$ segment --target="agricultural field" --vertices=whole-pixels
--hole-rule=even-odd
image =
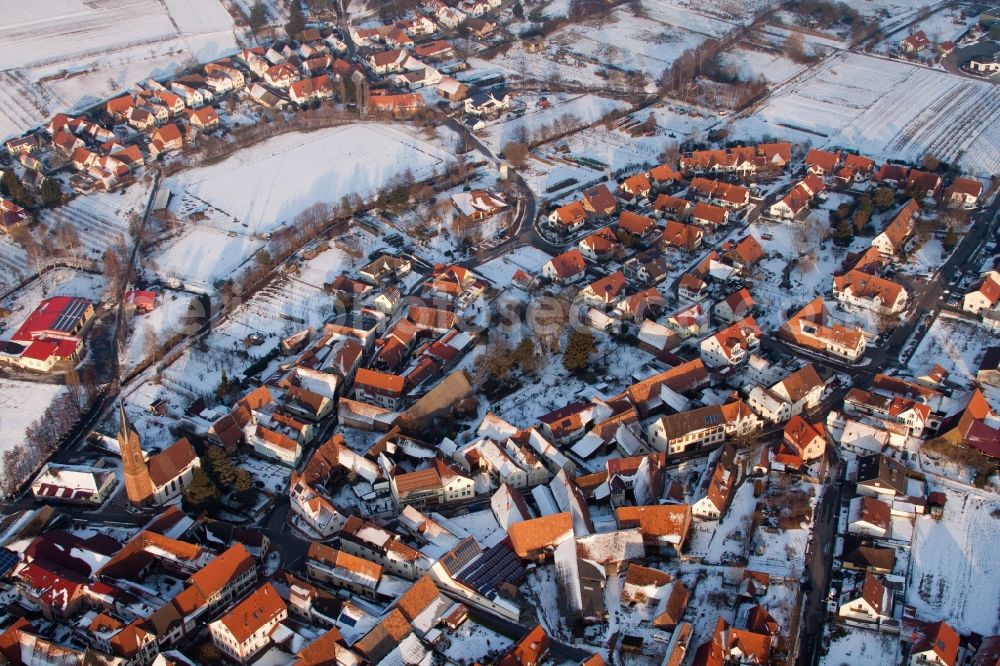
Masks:
[[[0,37],[5,46],[0,57],[0,140],[15,135],[59,112],[85,108],[149,76],[162,76],[195,62],[204,62],[236,50],[232,18],[218,0],[94,0],[41,0],[37,2],[6,3]]]
[[[444,170],[454,153],[446,143],[430,142],[395,126],[372,124],[354,124],[305,133],[288,133],[260,143],[238,153],[217,164],[184,171],[163,184],[174,193],[173,209],[181,205],[181,216],[212,209],[245,228],[241,230],[233,224],[231,230],[246,232],[251,227],[258,233],[269,232],[290,223],[298,213],[316,203],[339,204],[342,197],[353,194],[366,198],[379,191],[408,169],[417,180],[429,178],[434,170]]]
[[[23,443],[26,431],[31,424],[42,416],[46,409],[56,397],[66,390],[64,386],[52,383],[32,381],[23,381],[5,378],[0,378],[0,430],[4,435],[0,440],[0,454]]]
[[[913,554],[907,594],[907,603],[915,606],[918,618],[931,619],[946,617],[953,628],[963,634],[972,631],[988,636],[1000,631],[998,616],[1000,609],[1000,579],[992,573],[993,569],[996,530],[1000,522],[1000,503],[995,496],[972,490],[954,490],[950,484],[942,488],[947,494],[945,518],[939,522],[925,515],[917,519],[912,546]]]
[[[974,379],[982,357],[987,347],[995,343],[995,336],[985,329],[977,322],[954,316],[943,314],[936,318],[934,323],[924,336],[911,358],[908,369],[915,377],[928,372],[938,363],[950,373],[950,380],[960,384],[968,384]]]
[[[853,53],[844,53],[828,59],[774,94],[752,116],[731,121],[734,136],[752,138],[766,134],[781,135],[818,146],[855,147],[876,160],[897,159],[917,161],[928,151],[945,161],[952,162],[974,175],[987,177],[1000,171],[1000,87],[901,62]],[[921,90],[921,104],[913,104],[912,95]]]

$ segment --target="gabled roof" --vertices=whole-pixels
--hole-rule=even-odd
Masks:
[[[721,207],[701,202],[695,205],[691,215],[693,219],[705,221],[715,225],[720,225],[724,223],[728,217],[728,213],[726,209]]]
[[[953,628],[943,621],[926,624],[919,630],[915,630],[911,637],[914,643],[910,654],[916,654],[931,651],[938,657],[945,666],[955,666],[960,642],[960,638]]]
[[[198,457],[189,441],[185,438],[180,438],[164,451],[151,457],[148,464],[149,474],[151,479],[156,487],[162,487],[180,475],[182,471],[192,464]]]
[[[553,548],[568,538],[573,538],[573,519],[568,511],[519,522],[509,526],[508,533],[514,551],[523,559],[528,558],[533,551],[541,550],[547,548]]]
[[[807,154],[804,160],[804,164],[808,167],[817,166],[825,172],[830,173],[834,170],[840,159],[840,153],[815,149],[810,149]]]
[[[571,248],[571,249],[551,259],[550,261],[556,273],[559,277],[564,279],[578,275],[584,272],[586,268],[586,263],[583,256],[577,248]]]

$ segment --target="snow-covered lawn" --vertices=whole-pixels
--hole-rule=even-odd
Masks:
[[[22,288],[12,292],[0,301],[0,306],[9,310],[11,314],[0,321],[3,332],[0,337],[9,338],[44,298],[58,296],[75,296],[87,298],[95,302],[101,299],[104,288],[105,281],[103,276],[67,268],[59,267],[46,272],[41,277],[30,282]]]
[[[562,117],[572,116],[576,119],[575,126],[592,123],[598,120],[609,111],[624,106],[622,102],[593,95],[547,95],[552,105],[548,108],[540,109],[535,106],[535,98],[525,97],[523,101],[528,104],[528,111],[521,117],[492,124],[482,131],[485,136],[484,143],[495,153],[499,152],[507,142],[518,139],[520,133],[526,132],[531,136],[537,136],[538,130],[543,124],[549,126]]]
[[[722,62],[726,65],[734,68],[743,80],[754,80],[761,75],[770,84],[783,82],[805,69],[804,65],[798,64],[778,53],[772,53],[744,47],[739,47],[725,52],[720,56]]]
[[[489,652],[496,650],[505,650],[514,643],[511,639],[471,620],[468,620],[455,630],[447,634],[449,643],[443,651],[444,655],[453,663],[463,663],[484,662]]]
[[[845,634],[831,640],[829,650],[821,659],[822,666],[843,666],[848,664],[852,666],[895,666],[898,662],[898,652],[899,646],[898,637],[888,633],[867,630],[851,627]]]
[[[264,246],[264,242],[247,235],[226,233],[212,228],[191,225],[188,230],[179,237],[170,241],[151,257],[150,266],[155,273],[175,286],[181,285],[204,291],[213,291],[215,281],[235,276],[240,266],[252,257],[255,252]]]
[[[908,369],[915,376],[919,376],[930,371],[938,363],[951,373],[950,380],[962,383],[968,383],[974,379],[986,348],[995,343],[996,337],[976,322],[942,313],[936,319],[919,344],[911,359]]]
[[[498,288],[505,289],[511,284],[512,277],[518,270],[522,270],[531,275],[539,275],[542,268],[552,257],[540,249],[531,246],[523,246],[489,261],[477,267],[476,272],[480,275],[494,283]]]
[[[140,365],[148,356],[162,349],[167,339],[173,334],[185,331],[185,326],[197,316],[201,316],[200,308],[192,312],[189,308],[193,296],[188,293],[166,290],[158,294],[157,306],[152,312],[144,314],[136,314],[129,323],[131,334],[126,345],[123,363],[126,372]]]
[[[966,12],[960,7],[947,7],[936,12],[903,31],[895,34],[877,46],[876,50],[883,53],[898,52],[899,41],[909,35],[923,30],[932,45],[919,57],[936,57],[935,45],[948,40],[955,41],[974,24],[978,21],[978,14],[971,12]]]
[[[0,378],[0,432],[4,433],[0,441],[0,453],[23,443],[25,432],[30,425],[41,416],[53,399],[66,390],[64,386],[42,382],[24,381]]]
[[[0,58],[0,140],[18,134],[58,112],[85,107],[121,91],[150,76],[161,77],[195,62],[203,62],[237,50],[232,19],[219,0],[101,0],[94,2],[82,0],[39,0],[35,2],[4,2],[0,38],[4,45]]]
[[[1000,632],[1000,578],[995,573],[996,536],[1000,526],[1000,500],[994,495],[973,491],[964,492],[945,486],[937,489],[946,492],[947,502],[943,519],[938,521],[926,516],[917,517],[913,540],[912,565],[907,590],[907,603],[914,606],[920,619],[932,620],[944,618],[960,633],[977,632],[985,636]]]
[[[987,176],[1000,170],[1000,87],[899,61],[846,52],[829,58],[772,97],[752,117],[734,121],[734,135],[752,137],[768,134],[825,145],[854,147],[873,158],[919,160],[927,151],[976,175]],[[914,90],[922,91],[918,100],[913,95]]]
[[[221,211],[255,232],[263,233],[291,223],[298,213],[316,203],[339,204],[343,196],[357,194],[366,200],[408,169],[417,180],[426,179],[436,169],[443,170],[454,155],[449,146],[429,142],[396,126],[366,123],[334,127],[316,131],[287,133],[240,151],[219,163],[184,171],[164,184],[175,194],[175,206],[182,205],[189,214],[200,208],[192,202],[201,202],[201,209],[211,207]]]

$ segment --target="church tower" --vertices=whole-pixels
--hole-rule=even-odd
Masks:
[[[139,436],[129,421],[122,402],[119,402],[120,427],[117,439],[123,464],[126,491],[128,498],[132,504],[139,506],[147,504],[151,500],[153,493],[153,487],[146,462],[140,444]]]

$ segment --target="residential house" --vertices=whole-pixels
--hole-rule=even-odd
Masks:
[[[896,215],[880,234],[873,239],[871,244],[884,258],[891,259],[902,250],[914,227],[914,216],[919,210],[919,204],[912,198]]]
[[[692,209],[692,204],[685,199],[665,194],[658,195],[653,204],[653,209],[656,214],[661,217],[668,216],[672,219],[684,220],[688,218]]]
[[[729,211],[725,208],[705,203],[697,203],[694,207],[691,213],[691,219],[694,224],[698,224],[711,229],[727,224],[730,220]]]
[[[748,405],[764,418],[774,423],[782,423],[803,412],[818,406],[826,386],[810,362],[789,375],[769,388],[754,386],[748,397]]]
[[[738,466],[735,462],[735,453],[733,449],[726,448],[714,466],[705,495],[695,502],[691,507],[692,515],[705,520],[719,520],[725,511],[736,482]]]
[[[629,282],[642,286],[652,286],[663,282],[667,276],[668,266],[665,257],[659,252],[653,250],[649,252],[641,253],[627,260],[623,265],[623,271],[626,278]]]
[[[619,530],[632,529],[636,528],[640,531],[647,553],[675,557],[680,554],[690,532],[692,517],[692,509],[690,505],[682,504],[660,504],[658,505],[632,506],[620,506],[615,509],[615,521]]]
[[[693,252],[700,247],[704,237],[704,233],[702,229],[694,225],[685,224],[672,219],[668,219],[664,230],[661,237],[661,247],[676,247],[688,252]]]
[[[552,258],[542,267],[542,275],[557,284],[572,284],[583,278],[586,270],[586,263],[580,249],[572,248],[562,254]]]
[[[645,173],[640,173],[627,178],[619,185],[619,193],[623,198],[631,200],[647,198],[650,194],[652,187],[649,177]]]
[[[899,41],[899,48],[901,52],[907,55],[915,55],[921,52],[930,45],[930,41],[922,29]]]
[[[885,499],[890,501],[897,496],[905,496],[907,492],[907,483],[908,473],[905,467],[897,461],[882,454],[874,454],[859,457],[856,484],[856,493],[860,495]]]
[[[309,548],[306,560],[306,571],[310,580],[324,583],[331,587],[346,590],[353,594],[374,600],[378,598],[378,586],[382,578],[382,566],[377,564],[318,542],[312,542]]]
[[[605,184],[602,183],[585,189],[582,194],[582,203],[586,212],[599,218],[605,218],[613,214],[617,209],[617,201],[612,193]]]
[[[783,434],[782,446],[792,454],[800,457],[804,460],[810,460],[822,457],[825,453],[826,445],[825,428],[822,423],[812,424],[798,415],[791,417],[784,427]]]
[[[390,477],[390,487],[393,497],[398,507],[413,506],[418,508],[430,506],[437,506],[472,500],[475,496],[475,484],[473,480],[455,471],[440,459],[435,459],[430,467],[413,472],[400,474]]]
[[[745,364],[750,354],[758,350],[760,346],[761,330],[752,317],[748,316],[743,319],[716,333],[704,339],[700,344],[700,357],[709,368],[734,367]]]
[[[833,296],[842,303],[858,306],[878,312],[889,314],[896,314],[903,311],[906,307],[908,302],[908,293],[902,285],[890,280],[858,270],[851,270],[845,274],[833,276]]]
[[[648,217],[627,211],[623,211],[620,215],[617,223],[615,227],[617,233],[629,242],[638,244],[643,246],[647,246],[659,232],[654,220]]]
[[[559,207],[553,210],[547,217],[548,225],[554,229],[566,233],[571,233],[581,228],[587,219],[587,212],[582,201],[575,201]]]
[[[831,322],[822,297],[817,297],[784,323],[779,330],[779,337],[789,342],[830,355],[836,358],[854,362],[864,354],[866,343],[864,333],[857,325],[853,328],[840,324]]]
[[[665,325],[682,339],[701,336],[707,332],[709,327],[709,317],[701,303],[695,303],[679,310],[667,316]]]
[[[398,410],[402,403],[405,384],[402,376],[373,371],[365,368],[357,370],[352,391],[353,397],[357,400],[392,410]]]
[[[481,189],[477,189],[467,192],[459,192],[452,195],[452,203],[461,215],[470,220],[477,221],[486,219],[502,211],[507,210],[509,206],[503,196],[495,192]]]
[[[231,658],[242,664],[246,663],[271,644],[271,636],[276,626],[288,617],[287,605],[270,582],[265,584],[217,620],[209,624],[209,630],[214,645]]]
[[[649,425],[646,432],[649,443],[658,451],[673,455],[684,453],[688,451],[720,444],[725,441],[725,419],[721,409],[717,404],[667,416],[662,416]]]
[[[717,319],[725,323],[734,323],[743,319],[751,315],[754,305],[754,301],[748,289],[745,287],[730,294],[720,301],[715,304],[712,309],[712,315]]]
[[[474,92],[464,99],[464,111],[470,115],[486,118],[493,118],[510,109],[510,96],[503,89],[494,89],[489,91]]]
[[[887,594],[887,590],[880,579],[871,572],[866,572],[860,590],[856,590],[847,601],[841,604],[838,610],[838,616],[858,621],[878,623],[890,617],[891,594]]]
[[[975,208],[983,191],[983,183],[975,179],[960,177],[956,177],[950,187],[945,190],[944,195],[944,200],[947,205],[969,209]]]
[[[906,185],[907,191],[920,198],[929,198],[936,197],[940,190],[942,182],[940,176],[934,173],[919,170],[915,169],[911,169],[908,175]]]
[[[748,235],[736,241],[725,241],[722,246],[722,258],[743,274],[748,274],[751,268],[757,264],[764,255],[763,248],[754,236]]]
[[[397,49],[393,50],[377,52],[368,57],[368,65],[375,74],[380,75],[403,71],[403,65],[410,56],[404,49]]]
[[[578,246],[580,251],[587,260],[597,263],[602,264],[612,258],[616,251],[621,249],[620,241],[610,227],[602,227],[601,229],[585,237],[579,241]]]
[[[963,310],[976,315],[981,315],[986,311],[994,308],[1000,300],[1000,271],[993,270],[985,274],[976,287],[963,296]]]
[[[808,172],[821,176],[830,175],[834,174],[841,158],[840,153],[818,149],[810,149],[805,157],[803,162]]]
[[[682,275],[678,283],[678,298],[685,301],[699,301],[705,296],[708,288],[707,283],[696,275],[689,273]]]
[[[892,518],[890,505],[884,501],[871,496],[857,496],[850,501],[848,516],[848,533],[878,538],[886,538],[890,536]]]
[[[727,208],[739,208],[749,203],[749,189],[739,185],[697,177],[692,179],[688,189],[689,194],[695,198],[709,203]]]
[[[917,628],[912,631],[909,637],[911,645],[909,655],[908,666],[958,666],[958,653],[961,641],[957,632],[942,620],[931,623],[923,623]]]
[[[577,299],[602,310],[606,310],[613,306],[623,294],[626,286],[625,276],[621,271],[617,271],[605,277],[598,279],[582,289],[577,295]]]

